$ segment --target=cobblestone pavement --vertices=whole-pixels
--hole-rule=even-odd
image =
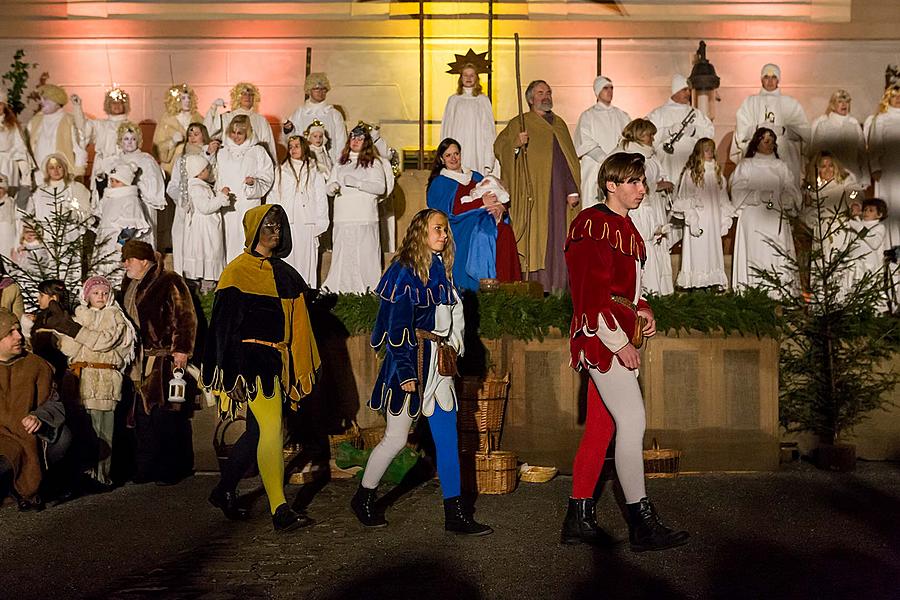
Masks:
[[[356,482],[338,480],[318,489],[302,487],[315,526],[284,535],[273,533],[263,497],[257,498],[251,522],[229,523],[204,500],[216,478],[201,474],[173,487],[129,485],[104,495],[82,498],[37,514],[20,514],[10,505],[0,510],[0,598],[220,599],[285,598],[337,599],[344,598],[805,598],[900,599],[900,465],[862,463],[855,474],[833,475],[800,464],[778,473],[683,476],[673,480],[651,480],[648,489],[665,520],[689,529],[693,536],[688,546],[661,553],[633,554],[624,544],[612,550],[560,546],[558,536],[571,480],[562,476],[547,484],[521,484],[513,495],[479,497],[477,518],[496,527],[495,535],[472,539],[446,535],[442,528],[441,496],[437,482],[429,481],[400,496],[388,510],[389,528],[363,531],[347,507]],[[616,535],[624,539],[628,532],[609,488],[600,502],[599,519]],[[302,488],[290,487],[289,498]]]

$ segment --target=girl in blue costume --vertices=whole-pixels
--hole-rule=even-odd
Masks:
[[[462,305],[452,281],[454,245],[446,215],[438,210],[424,209],[415,215],[393,262],[382,277],[376,289],[382,300],[370,343],[376,349],[385,348],[386,354],[368,406],[374,410],[386,410],[386,435],[371,453],[360,485],[351,503],[352,509],[362,524],[368,527],[381,527],[388,524],[375,506],[377,488],[386,469],[405,445],[412,421],[421,415],[427,417],[437,451],[437,464],[444,500],[446,531],[469,535],[486,535],[493,532],[490,527],[475,522],[461,498],[460,470],[456,420],[457,403],[452,376],[441,375],[438,370],[438,343],[446,343],[462,355],[464,324]]]
[[[456,260],[453,266],[454,281],[458,288],[464,290],[478,290],[480,278],[495,278],[501,281],[521,281],[521,272],[514,233],[510,225],[506,206],[499,201],[494,194],[487,194],[482,198],[473,200],[469,196],[477,183],[483,179],[483,174],[462,168],[460,143],[451,138],[446,138],[439,144],[427,189],[427,206],[448,214],[451,228],[456,245]]]

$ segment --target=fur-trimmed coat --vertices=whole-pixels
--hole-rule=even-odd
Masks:
[[[160,261],[138,281],[127,279],[123,282],[124,307],[139,333],[140,344],[140,360],[134,365],[140,368],[139,372],[132,372],[132,379],[137,382],[147,415],[153,405],[167,407],[168,382],[173,377],[173,353],[193,354],[197,328],[197,317],[189,289],[181,276],[165,269]]]
[[[99,368],[85,367],[80,370],[80,397],[82,405],[89,410],[114,410],[117,402],[121,399],[123,371],[125,367],[134,357],[135,331],[131,324],[114,300],[110,297],[110,303],[102,309],[96,309],[83,305],[76,308],[74,320],[83,327],[74,338],[60,334],[60,350],[70,358],[70,363],[99,363],[113,365],[115,368]]]

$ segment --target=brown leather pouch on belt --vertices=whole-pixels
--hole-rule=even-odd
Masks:
[[[640,348],[644,342],[644,335],[643,331],[648,322],[646,318],[638,314],[636,317],[635,326],[635,331],[631,340],[632,345],[636,348]]]
[[[458,374],[457,363],[457,351],[451,346],[442,342],[438,348],[438,373],[443,376],[455,376]]]

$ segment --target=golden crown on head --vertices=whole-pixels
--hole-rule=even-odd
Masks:
[[[471,47],[465,55],[455,54],[455,61],[448,63],[449,69],[446,73],[455,74],[461,74],[464,68],[470,66],[475,69],[476,73],[488,73],[491,69],[491,60],[486,58],[488,52],[479,53],[475,53]]]
[[[361,136],[366,134],[364,133],[369,133],[371,135],[372,132],[380,129],[380,127],[376,125],[369,124],[363,121],[364,120],[359,120],[356,126],[351,130],[350,134],[351,136],[356,135]]]
[[[119,87],[114,83],[113,88],[107,91],[106,96],[113,101],[122,102],[127,102],[129,97],[128,93]]]
[[[168,89],[168,94],[174,98],[178,98],[182,93],[189,93],[189,89],[188,84],[184,83],[180,85],[174,85]]]

